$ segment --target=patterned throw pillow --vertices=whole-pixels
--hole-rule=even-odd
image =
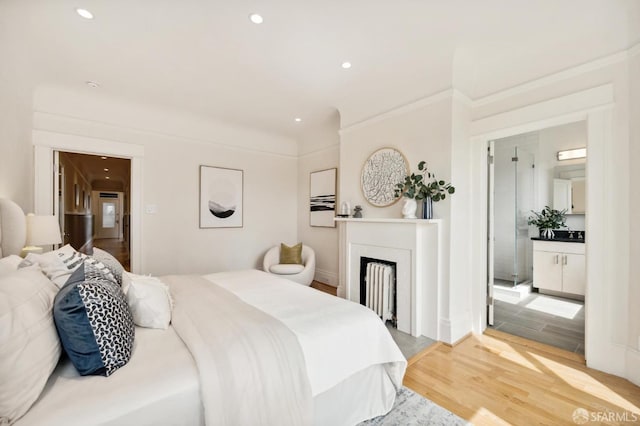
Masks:
[[[97,247],[94,247],[92,257],[106,266],[113,275],[120,286],[122,286],[124,268],[116,258],[108,252],[105,251]]]
[[[54,307],[54,319],[63,348],[78,371],[82,375],[101,375],[108,376],[128,362],[132,353],[135,329],[132,317],[123,292],[111,273],[105,273],[103,265],[94,259],[88,258],[75,271],[55,298]]]
[[[302,264],[302,259],[301,255],[302,249],[302,242],[290,247],[281,242],[280,253],[280,264]]]
[[[38,265],[44,274],[60,288],[63,287],[71,275],[85,260],[89,259],[94,263],[96,267],[102,271],[112,279],[116,279],[108,267],[97,260],[77,251],[69,245],[66,245],[61,248],[53,251],[40,254],[29,253],[24,260],[20,263],[19,268],[28,267],[34,265]]]

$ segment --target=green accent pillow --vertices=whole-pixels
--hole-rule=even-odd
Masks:
[[[302,242],[290,247],[281,242],[280,251],[280,264],[302,264],[302,259],[301,255],[302,251]]]

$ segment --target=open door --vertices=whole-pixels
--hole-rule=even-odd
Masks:
[[[117,193],[100,192],[97,213],[96,234],[97,238],[121,238],[121,228],[120,224],[121,220],[121,208],[120,195]]]
[[[487,198],[487,287],[487,325],[494,326],[494,301],[493,294],[494,272],[494,249],[495,241],[494,216],[495,202],[494,179],[494,141],[489,141],[487,160],[488,161],[487,174],[488,191]]]
[[[53,180],[54,188],[54,195],[53,199],[54,207],[54,215],[57,215],[61,231],[64,230],[64,170],[60,160],[60,156],[59,151],[53,151],[54,171],[54,176]]]

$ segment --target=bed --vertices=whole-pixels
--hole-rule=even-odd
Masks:
[[[129,362],[109,376],[80,376],[67,357],[62,355],[35,402],[14,424],[19,425],[204,425],[264,425],[279,424],[351,425],[388,412],[402,383],[406,361],[381,321],[367,308],[257,270],[218,273],[202,276],[167,276],[160,279],[170,287],[173,300],[172,324],[166,330],[136,327],[134,344]],[[0,204],[0,244],[3,256],[13,254],[23,246],[24,236],[18,229],[25,216],[14,204],[3,200]]]

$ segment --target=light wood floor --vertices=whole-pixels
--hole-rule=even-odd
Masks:
[[[327,284],[317,281],[313,280],[310,286],[311,287],[329,294],[336,296],[337,294],[337,288]]]
[[[574,412],[580,408],[587,410],[589,417],[598,421],[587,424],[640,424],[640,388],[624,379],[587,368],[582,355],[498,331],[489,329],[483,336],[472,335],[454,347],[437,343],[409,359],[404,385],[476,425],[576,425],[573,419]],[[315,281],[310,286],[335,296],[337,288]]]
[[[495,331],[480,336],[472,335],[454,347],[438,343],[411,359],[404,381],[406,386],[476,425],[512,424],[517,425],[575,425],[573,418],[575,410],[579,408],[587,410],[591,420],[601,420],[587,424],[640,424],[640,388],[621,378],[587,368],[579,355],[518,337]]]

